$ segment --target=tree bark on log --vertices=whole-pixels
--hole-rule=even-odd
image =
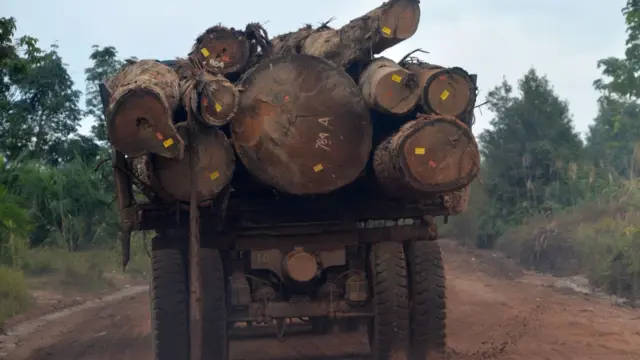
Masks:
[[[470,184],[459,190],[449,193],[441,195],[444,200],[444,204],[448,211],[448,215],[458,215],[463,213],[467,210],[470,197]]]
[[[239,84],[243,89],[238,112],[231,123],[234,145],[240,159],[252,174],[261,181],[283,192],[300,195],[327,193],[350,183],[358,177],[366,165],[371,150],[372,132],[369,111],[358,87],[344,70],[319,57],[295,54],[265,60],[247,73]]]
[[[476,97],[476,87],[474,82],[470,75],[463,69],[458,67],[446,68],[440,66],[428,64],[407,64],[404,68],[419,75],[419,81],[423,89],[420,101],[422,109],[427,113],[462,118],[474,108]]]
[[[177,74],[170,68],[154,60],[143,60],[126,65],[113,77],[106,84],[111,94],[106,118],[108,137],[111,144],[122,153],[130,157],[136,157],[150,152],[168,158],[181,158],[184,153],[184,140],[177,133],[172,120],[173,113],[179,102],[179,80]]]
[[[341,67],[345,68],[357,61],[368,61],[374,54],[378,54],[389,48],[414,35],[417,30],[420,18],[420,8],[418,0],[391,0],[366,14],[351,21],[339,29],[333,29],[325,26],[315,29],[309,26],[294,32],[278,36],[271,40],[273,45],[272,54],[277,55],[291,54],[295,53],[312,55],[324,58]]]
[[[231,180],[235,166],[233,150],[226,136],[219,129],[200,127],[193,137],[194,144],[186,144],[189,146],[194,145],[195,161],[194,181],[196,188],[197,203],[203,203],[215,198]],[[191,152],[186,152],[183,158],[179,160],[156,157],[151,162],[151,172],[152,179],[165,194],[164,201],[176,200],[189,203],[191,195],[191,177],[190,162]],[[180,134],[186,138],[188,123],[180,123],[178,127]],[[166,198],[167,194],[172,198]]]
[[[422,116],[402,126],[399,131],[380,144],[374,154],[374,167],[375,175],[386,191],[392,196],[405,197],[425,195],[434,195],[456,191],[468,185],[478,175],[480,160],[478,146],[472,133],[467,126],[455,118],[442,116]]]
[[[412,111],[416,107],[422,93],[422,90],[416,74],[404,69],[399,65],[391,60],[386,58],[379,58],[372,61],[364,70],[359,78],[359,86],[363,94],[365,100],[370,107],[390,115],[402,116]]]
[[[245,32],[231,28],[227,28],[219,25],[208,29],[196,39],[189,57],[196,59],[204,68],[213,73],[222,74],[240,73],[245,70],[249,63],[252,55],[250,42]]]

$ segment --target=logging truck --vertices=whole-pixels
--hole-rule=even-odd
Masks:
[[[199,37],[187,58],[168,61],[145,60],[130,62],[100,86],[112,156],[121,223],[123,261],[128,262],[131,232],[153,230],[151,305],[154,356],[156,360],[229,360],[229,341],[239,329],[269,328],[274,337],[282,337],[304,323],[313,333],[336,334],[366,329],[373,359],[422,359],[445,350],[445,277],[434,217],[460,214],[467,206],[469,186],[479,171],[479,151],[471,130],[476,94],[476,77],[460,68],[438,66],[406,57],[399,62],[372,56],[413,35],[417,28],[420,12],[417,0],[392,0],[339,29],[308,27],[270,39],[262,28],[252,23],[243,31],[215,25]]]

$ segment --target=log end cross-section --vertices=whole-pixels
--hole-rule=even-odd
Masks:
[[[419,74],[421,84],[424,86],[420,102],[423,108],[426,113],[463,118],[473,108],[476,98],[476,86],[471,76],[463,69],[458,67],[448,68],[424,64],[420,65],[413,64],[406,67],[409,70]]]
[[[313,56],[296,54],[267,59],[248,72],[240,85],[243,89],[238,112],[231,123],[234,143],[238,156],[251,173],[261,181],[283,192],[300,195],[327,193],[352,182],[361,174],[368,160],[372,139],[372,130],[369,112],[358,87],[344,70],[323,59]]]
[[[207,125],[221,126],[229,122],[236,112],[239,104],[240,95],[238,89],[229,81],[223,77],[210,75],[205,73],[198,80],[196,87],[198,88],[199,112],[200,118]]]
[[[199,128],[192,143],[188,143],[187,146],[196,148],[185,152],[184,158],[179,160],[156,157],[152,163],[153,179],[166,195],[170,195],[173,199],[184,202],[189,202],[191,193],[191,176],[195,176],[196,196],[198,203],[214,199],[231,180],[235,166],[233,150],[226,136],[219,130],[215,128]],[[187,138],[187,123],[182,123],[178,125],[180,133]],[[191,174],[190,163],[190,155],[195,152],[195,172]]]
[[[478,174],[480,161],[478,147],[471,130],[464,124],[455,118],[440,116],[422,116],[417,119],[409,122],[402,126],[399,131],[383,142],[376,150],[374,156],[374,168],[377,178],[385,189],[394,196],[410,196],[422,193],[431,195],[455,191],[467,186]]]
[[[239,73],[243,71],[247,67],[251,57],[251,45],[244,32],[219,26],[215,26],[208,29],[201,35],[197,38],[195,43],[189,56],[195,59],[199,62],[209,71],[222,74]]]
[[[184,141],[177,133],[172,120],[173,112],[179,102],[179,82],[177,74],[170,68],[154,60],[143,60],[132,64],[127,64],[112,78],[107,82],[111,92],[107,114],[107,131],[109,140],[112,145],[127,156],[134,157],[147,153],[151,153],[170,158],[182,158],[184,150]]]

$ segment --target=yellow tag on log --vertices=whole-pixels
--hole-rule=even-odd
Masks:
[[[416,147],[415,150],[415,154],[420,155],[424,155],[425,153],[425,148],[420,147]]]
[[[174,142],[172,138],[170,138],[168,139],[163,142],[164,147],[167,148],[171,146]]]
[[[402,77],[396,74],[393,74],[392,76],[392,80],[396,82],[400,83],[402,79]]]
[[[206,57],[210,56],[210,53],[207,48],[203,48],[200,50],[202,54]]]
[[[222,107],[220,104],[216,103],[215,106],[216,111],[219,112],[221,111]]]
[[[450,94],[447,90],[444,90],[440,96],[440,97],[442,100],[446,100]]]
[[[319,171],[323,170],[323,166],[322,164],[318,164],[314,166],[313,169],[315,172],[319,172]]]
[[[212,172],[209,176],[211,180],[214,180],[218,178],[220,174],[219,173],[218,171],[213,171],[215,172]]]
[[[381,29],[383,33],[387,35],[391,35],[391,29],[388,27],[386,26]]]

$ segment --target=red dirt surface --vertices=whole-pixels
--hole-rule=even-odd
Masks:
[[[552,278],[523,271],[507,260],[489,252],[462,249],[450,242],[442,241],[448,279],[448,329],[449,349],[446,360],[498,359],[503,360],[558,360],[565,359],[588,360],[640,360],[640,312],[616,307],[607,301],[557,290],[550,286]],[[147,293],[142,293],[99,307],[84,310],[48,323],[17,343],[6,360],[104,360],[108,359],[129,360],[151,360],[150,326]],[[282,342],[276,340],[256,339],[238,341],[232,344],[233,358],[238,360],[279,359],[344,359],[367,353],[366,336],[361,333],[352,335],[301,337],[291,337]]]

